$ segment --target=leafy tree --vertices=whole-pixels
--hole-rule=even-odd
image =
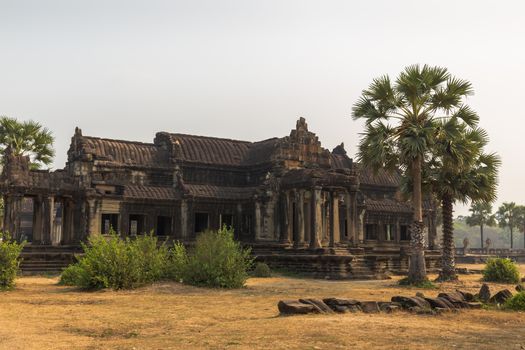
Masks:
[[[50,131],[39,123],[31,120],[21,122],[14,118],[3,116],[0,119],[0,153],[2,157],[6,148],[10,147],[14,155],[18,156],[22,155],[30,157],[30,163],[32,168],[37,169],[45,165],[51,165],[54,155],[54,150],[52,146],[54,141],[54,137]]]
[[[524,233],[524,249],[525,247],[525,206],[521,205],[519,205],[518,207],[517,205],[516,211],[517,215],[516,216],[516,224],[518,228],[518,230],[522,233]]]
[[[503,228],[509,228],[510,232],[510,248],[513,249],[513,229],[516,228],[519,220],[515,220],[519,217],[519,207],[513,202],[504,202],[498,209],[496,216],[499,226]]]
[[[492,213],[493,209],[491,204],[487,202],[473,202],[469,210],[471,213],[471,215],[466,217],[466,223],[470,226],[480,226],[481,248],[484,249],[484,234],[483,230],[485,226],[496,226],[496,221],[495,214]]]
[[[488,142],[488,135],[484,130],[476,127],[472,128],[453,117],[444,121],[438,122],[434,158],[429,162],[428,179],[433,193],[441,200],[443,221],[443,237],[442,268],[439,279],[444,280],[458,279],[455,272],[454,249],[453,206],[456,201],[466,202],[470,200],[492,202],[496,197],[498,167],[501,162],[497,155],[483,153],[483,148]]]
[[[365,119],[365,131],[359,143],[358,160],[376,170],[383,168],[400,170],[405,177],[412,179],[411,197],[414,210],[411,228],[411,250],[408,280],[410,284],[418,284],[427,280],[424,249],[422,194],[422,171],[426,163],[431,157],[435,144],[436,122],[444,118],[456,118],[471,126],[475,126],[479,117],[467,106],[463,104],[464,98],[473,93],[471,85],[468,81],[458,79],[450,75],[447,68],[413,65],[404,69],[393,84],[387,75],[374,79],[369,88],[363,91],[362,95],[353,107],[353,119]]]

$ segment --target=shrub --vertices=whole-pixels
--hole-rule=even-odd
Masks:
[[[194,248],[187,257],[187,261],[183,269],[182,280],[186,283],[198,286],[226,288],[240,288],[244,285],[248,277],[248,271],[254,262],[250,255],[250,249],[243,249],[239,242],[235,241],[233,235],[233,230],[224,227],[215,233],[210,231],[200,234],[197,238],[196,243]]]
[[[505,302],[504,307],[506,309],[520,311],[524,311],[525,309],[525,292],[519,292],[513,296]]]
[[[10,235],[6,233],[0,232],[0,290],[10,289],[14,287],[16,277],[18,273],[21,260],[20,258],[20,254],[26,242],[19,243],[11,239]]]
[[[61,283],[74,285],[88,289],[110,288],[115,289],[129,289],[151,283],[166,276],[166,270],[168,262],[168,251],[164,244],[158,247],[157,238],[151,235],[139,236],[132,240],[128,238],[122,239],[113,232],[107,238],[100,235],[90,237],[87,245],[83,243],[84,254],[77,264],[64,270],[61,277]]]
[[[491,258],[493,259],[488,259],[485,267],[482,272],[484,281],[496,282],[507,283],[519,283],[520,279],[519,271],[515,263],[511,260],[507,258]]]
[[[258,262],[255,266],[255,268],[253,272],[253,276],[258,277],[271,277],[271,271],[269,267],[266,263],[260,262]]]
[[[72,286],[83,285],[82,278],[85,278],[84,270],[81,268],[79,264],[72,264],[63,270],[60,276],[59,284],[68,286]]]
[[[188,257],[186,249],[184,245],[180,242],[176,242],[172,248],[169,253],[167,270],[166,274],[168,278],[178,281],[182,281],[187,267],[188,261]]]

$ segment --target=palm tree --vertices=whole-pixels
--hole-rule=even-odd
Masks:
[[[436,135],[436,148],[435,157],[429,164],[429,182],[433,193],[440,199],[442,207],[443,223],[442,227],[443,231],[442,264],[439,280],[450,280],[457,279],[455,271],[453,228],[453,206],[456,201],[466,202],[470,200],[492,202],[496,197],[498,167],[501,163],[498,156],[494,154],[483,154],[483,148],[488,142],[488,135],[484,130],[477,128],[471,128],[452,117],[445,122],[441,122]]]
[[[518,228],[520,232],[524,233],[524,249],[525,247],[525,206],[521,205],[518,205],[516,209],[517,216],[516,217],[516,223]]]
[[[485,248],[484,247],[484,230],[483,232],[485,226],[492,226],[496,225],[496,221],[495,216],[492,212],[492,205],[487,202],[473,202],[469,210],[471,213],[471,215],[466,217],[466,223],[470,226],[480,226],[481,249]]]
[[[518,208],[515,202],[504,202],[498,209],[496,216],[499,226],[503,228],[508,227],[510,231],[510,249],[513,249],[513,229],[517,226],[517,222],[516,218],[518,215]]]
[[[54,156],[54,151],[52,147],[54,139],[50,131],[39,123],[31,120],[20,122],[17,119],[4,116],[0,118],[0,154],[3,155],[6,148],[10,147],[14,155],[19,156],[29,156],[30,162],[32,168],[39,168],[43,165],[50,165]]]
[[[473,94],[470,82],[452,77],[446,68],[438,67],[412,65],[403,70],[393,85],[387,75],[374,79],[369,88],[363,91],[362,95],[353,107],[353,119],[365,119],[365,131],[360,140],[358,155],[358,160],[377,171],[381,168],[399,169],[404,176],[412,180],[411,199],[414,211],[411,229],[411,250],[408,279],[408,283],[417,284],[427,280],[424,250],[422,195],[422,169],[432,152],[436,130],[436,121],[443,117],[453,116],[472,126],[478,122],[478,116],[468,107],[463,104],[464,97]]]

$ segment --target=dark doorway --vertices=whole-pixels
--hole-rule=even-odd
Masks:
[[[172,234],[171,229],[172,218],[167,216],[158,216],[157,219],[157,225],[156,234],[160,236],[167,236]]]
[[[144,233],[144,215],[135,214],[131,214],[129,217],[129,235],[133,235],[142,234]]]
[[[221,214],[220,217],[220,227],[226,226],[228,229],[233,228],[233,215],[231,214]]]
[[[209,227],[209,217],[208,213],[195,213],[195,222],[194,229],[195,233],[199,233],[204,231],[208,229]]]
[[[102,214],[101,225],[101,233],[104,234],[109,234],[111,230],[118,232],[119,226],[118,228],[119,214]]]

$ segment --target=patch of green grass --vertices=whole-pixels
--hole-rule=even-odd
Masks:
[[[399,280],[398,285],[401,286],[410,288],[431,289],[437,289],[440,287],[431,281],[427,279],[427,280],[421,282],[415,283],[411,283],[408,277],[402,278],[404,279]]]

